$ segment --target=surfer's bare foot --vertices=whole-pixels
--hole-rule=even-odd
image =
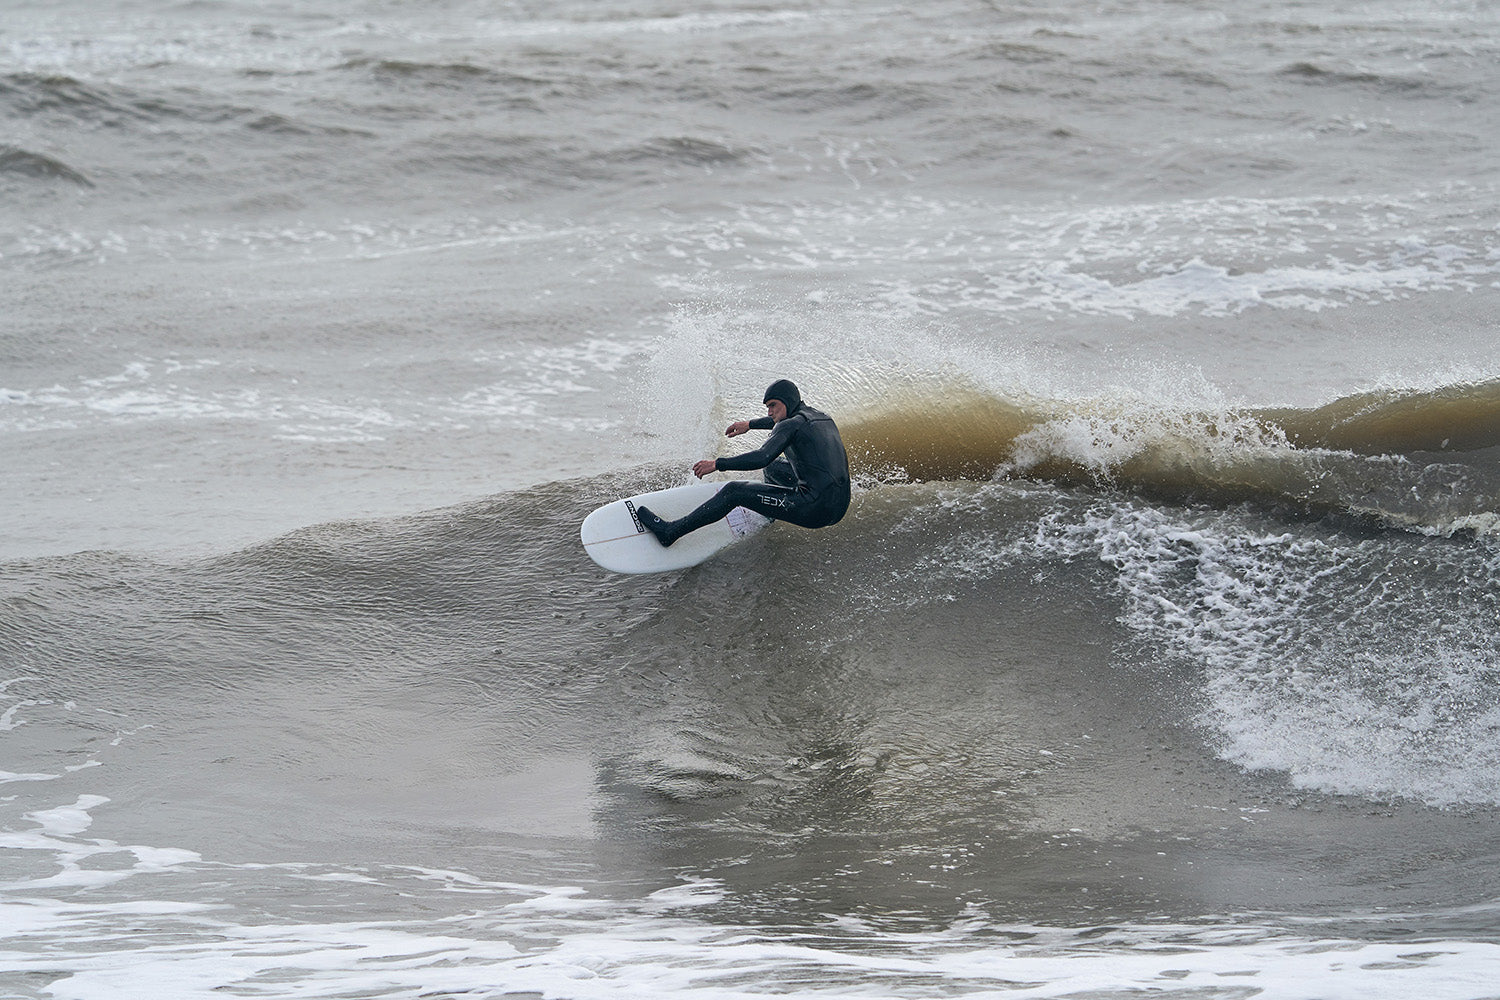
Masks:
[[[671,531],[670,524],[652,512],[645,506],[636,507],[636,513],[642,525],[650,531],[664,547],[669,547],[676,539]]]

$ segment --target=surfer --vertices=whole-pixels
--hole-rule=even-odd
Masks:
[[[744,507],[764,516],[810,528],[828,527],[842,519],[850,503],[850,481],[846,452],[833,418],[803,402],[798,389],[789,379],[773,381],[764,394],[767,417],[732,423],[724,433],[732,438],[754,430],[771,430],[770,436],[759,449],[735,456],[701,460],[692,467],[698,479],[717,471],[765,470],[763,483],[730,481],[713,497],[681,519],[667,522],[642,505],[636,509],[639,520],[666,547],[686,534],[720,520],[736,507]]]

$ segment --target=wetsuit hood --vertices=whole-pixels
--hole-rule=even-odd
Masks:
[[[797,411],[802,405],[802,400],[798,389],[791,380],[781,379],[772,383],[767,389],[763,399],[763,403],[768,403],[773,399],[781,401],[786,407],[789,416]]]

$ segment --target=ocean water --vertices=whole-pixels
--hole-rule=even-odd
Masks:
[[[0,33],[0,996],[24,998],[979,998],[1492,998],[1500,994],[1500,235],[1500,10],[1480,1],[1242,3],[710,0],[305,0],[9,0]],[[720,436],[780,376],[840,421],[858,480],[850,516],[817,533],[777,525],[689,572],[629,579],[601,571],[580,551],[578,522],[607,499],[688,480],[692,461],[741,446]]]

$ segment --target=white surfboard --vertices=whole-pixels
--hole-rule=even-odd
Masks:
[[[669,547],[663,547],[636,518],[635,511],[642,504],[665,520],[674,520],[687,514],[709,499],[727,483],[721,482],[700,482],[614,501],[590,513],[582,522],[580,533],[585,550],[594,561],[606,569],[622,573],[649,573],[683,569],[700,563],[719,551],[766,526],[771,520],[744,508],[735,508],[725,518],[684,536]]]

